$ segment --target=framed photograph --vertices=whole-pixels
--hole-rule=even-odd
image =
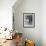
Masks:
[[[35,13],[23,13],[23,27],[28,28],[34,28],[35,26]]]

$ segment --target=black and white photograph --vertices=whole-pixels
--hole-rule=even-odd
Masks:
[[[35,27],[35,13],[23,13],[23,27],[31,27],[31,28]]]

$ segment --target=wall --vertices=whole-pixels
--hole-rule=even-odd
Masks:
[[[13,4],[17,1],[15,0],[0,0],[0,27],[6,27],[10,29],[12,28],[12,8]]]
[[[40,29],[41,33],[41,34],[42,46],[46,46],[46,0],[42,0],[41,3],[41,18],[40,16],[41,20],[40,22],[41,28],[40,27],[41,31]]]
[[[27,39],[30,39],[35,41],[36,46],[41,46],[41,30],[40,31],[41,1],[40,0],[23,0],[18,6],[16,2],[16,5],[13,6],[14,19],[15,19],[14,25],[15,24],[15,30],[18,30],[18,32],[22,32],[23,33],[23,36],[25,39],[27,38]],[[35,13],[35,28],[25,28],[23,27],[23,13]],[[16,5],[17,5],[17,6]]]

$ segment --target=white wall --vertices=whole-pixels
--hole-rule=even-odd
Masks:
[[[6,27],[10,29],[12,28],[12,7],[16,1],[17,0],[0,0],[0,27]]]
[[[41,19],[40,24],[41,22],[41,29],[40,27],[41,31],[41,36],[42,40],[41,38],[42,42],[42,46],[46,46],[46,0],[42,0],[41,3]]]
[[[25,39],[27,37],[29,39],[31,39],[35,41],[36,46],[41,46],[41,36],[40,23],[41,10],[41,1],[39,0],[23,0],[23,2],[22,2],[16,7],[16,5],[14,5],[15,7],[13,7],[14,16],[15,22],[15,29],[19,31],[17,32],[22,32]],[[23,25],[23,13],[26,13],[24,12],[29,13],[35,13],[35,28],[24,28]],[[16,2],[16,4],[17,4],[17,3]]]

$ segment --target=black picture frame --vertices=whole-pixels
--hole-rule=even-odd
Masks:
[[[23,13],[23,27],[26,28],[34,28],[35,26],[35,13]]]

